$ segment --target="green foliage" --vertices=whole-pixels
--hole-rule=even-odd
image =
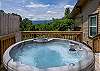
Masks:
[[[0,10],[0,14],[2,13],[6,13],[2,10]]]
[[[33,22],[26,18],[24,19],[23,19],[20,25],[21,31],[30,31],[34,29],[34,25],[31,23]]]
[[[70,18],[70,10],[71,9],[67,8],[66,7],[64,15],[64,19],[69,18]]]
[[[65,14],[63,18],[59,19],[56,19],[52,18],[52,21],[50,23],[44,24],[32,24],[32,20],[31,22],[30,20],[26,18],[22,20],[21,25],[20,24],[21,31],[67,31],[70,26],[74,23],[74,20],[70,18],[70,10],[71,9],[67,8],[66,7],[65,11],[64,15]]]

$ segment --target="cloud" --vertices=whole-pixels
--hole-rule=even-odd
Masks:
[[[17,10],[19,11],[23,10],[19,8],[15,10]]]
[[[70,10],[71,12],[74,7],[73,5],[65,5],[64,8],[70,8]]]
[[[64,8],[71,8],[71,9],[75,6],[71,5],[65,5]]]
[[[1,8],[3,8],[1,9],[8,13],[10,12],[11,13],[16,13],[22,16],[22,18],[25,18],[26,17],[30,19],[31,20],[48,20],[54,18],[62,18],[64,16],[64,12],[65,8],[66,8],[70,7],[68,8],[73,9],[73,6],[72,1],[74,0],[0,0],[2,3],[1,2],[2,6]]]
[[[64,15],[60,12],[61,13],[58,12],[54,14],[47,13],[41,14],[35,14],[31,16],[32,15],[28,15],[27,18],[29,18],[31,20],[52,20],[52,18],[62,18],[63,16]]]
[[[47,5],[39,3],[36,4],[32,2],[31,1],[30,5],[26,5],[25,7],[32,8],[43,8],[51,6],[48,4]]]
[[[58,12],[51,11],[47,11],[48,14],[54,14]]]
[[[27,15],[30,16],[30,17],[35,15],[32,14]]]

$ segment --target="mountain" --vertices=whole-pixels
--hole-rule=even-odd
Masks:
[[[50,22],[52,20],[35,20],[37,21],[32,21],[33,24],[46,24]]]

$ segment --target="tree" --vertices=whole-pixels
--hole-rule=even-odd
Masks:
[[[68,8],[65,9],[64,18],[70,18],[70,9]]]
[[[74,20],[69,17],[70,18],[66,17],[65,19],[65,17],[61,19],[54,19],[52,24],[54,29],[54,30],[61,31],[67,31],[69,29],[67,28],[71,28],[70,27],[74,22]],[[68,13],[68,15],[69,15],[69,14]]]
[[[6,13],[2,10],[0,10],[0,14],[2,13]]]
[[[32,21],[27,18],[26,18],[22,20],[20,24],[21,31],[30,31],[34,28],[33,27]]]

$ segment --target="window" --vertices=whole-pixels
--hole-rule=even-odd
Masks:
[[[89,37],[93,37],[97,35],[97,15],[91,15],[93,16],[89,16]]]

